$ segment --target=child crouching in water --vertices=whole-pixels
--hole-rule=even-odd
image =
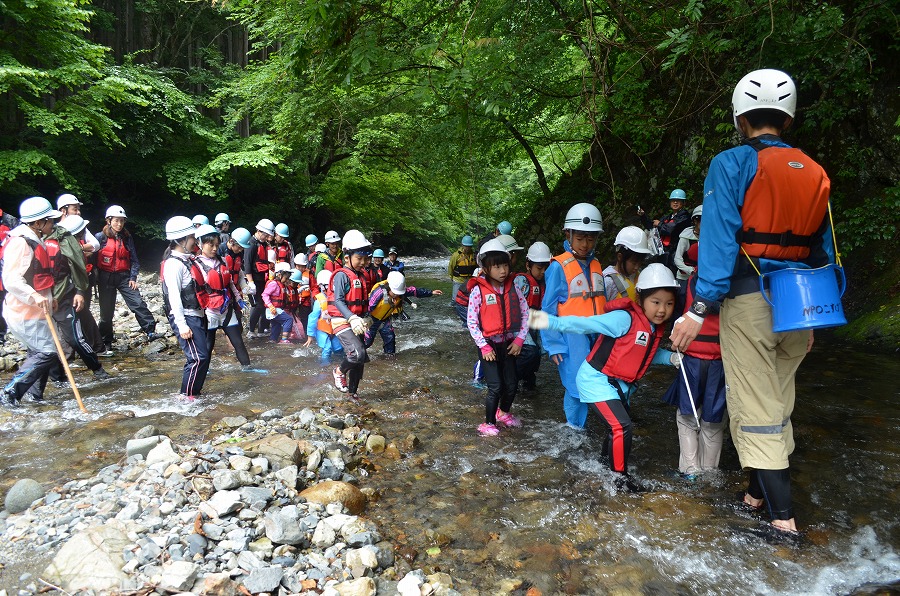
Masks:
[[[275,263],[274,272],[274,278],[268,281],[262,294],[262,299],[266,309],[266,318],[271,321],[271,341],[286,345],[291,343],[290,336],[293,325],[293,318],[285,309],[288,292],[285,286],[291,271],[290,264],[283,262]]]
[[[517,376],[515,362],[523,346],[528,329],[525,323],[528,313],[527,303],[513,283],[510,273],[510,255],[500,241],[493,239],[486,242],[479,252],[478,261],[483,273],[470,292],[467,314],[467,328],[480,351],[481,370],[488,388],[485,421],[477,429],[482,436],[494,436],[498,434],[497,422],[509,427],[521,426],[521,422],[509,412],[517,393]]]
[[[605,439],[603,452],[609,455],[609,466],[620,475],[616,483],[630,490],[640,490],[628,477],[628,462],[632,439],[632,425],[629,399],[635,390],[635,382],[643,376],[651,364],[677,364],[679,358],[673,352],[657,348],[664,334],[664,324],[673,314],[678,286],[671,271],[662,264],[650,264],[642,273],[636,285],[637,303],[626,297],[607,302],[605,314],[588,317],[555,317],[541,311],[530,311],[528,325],[535,329],[549,329],[565,333],[600,334],[586,360],[580,365],[576,377],[580,400],[599,416],[610,429],[610,434]]]
[[[396,352],[396,341],[392,320],[393,316],[405,316],[403,312],[404,302],[407,296],[411,296],[419,298],[442,294],[441,290],[432,290],[410,286],[406,286],[405,275],[397,271],[390,271],[387,276],[386,280],[375,283],[369,296],[369,310],[373,323],[366,332],[364,338],[364,344],[367,349],[372,346],[376,333],[380,333],[383,341],[385,354],[392,355]]]

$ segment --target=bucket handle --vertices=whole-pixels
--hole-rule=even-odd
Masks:
[[[842,298],[846,290],[846,275],[842,266],[834,264],[830,264],[826,266],[835,269],[840,273],[840,285],[841,289],[840,296]],[[760,273],[759,278],[760,292],[768,304],[774,308],[775,306],[769,297],[765,289],[765,274]]]

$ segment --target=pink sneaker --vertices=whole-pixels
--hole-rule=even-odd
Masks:
[[[515,416],[510,413],[503,413],[498,409],[496,412],[496,418],[497,422],[505,426],[510,427],[521,427],[522,425],[521,420]]]
[[[499,429],[493,424],[485,423],[479,424],[478,431],[481,436],[496,436],[500,434]]]
[[[292,345],[292,342],[289,340],[281,340],[277,343],[280,345]]]
[[[333,373],[335,387],[344,393],[347,393],[349,390],[347,383],[346,376],[341,372],[339,368],[334,368]]]

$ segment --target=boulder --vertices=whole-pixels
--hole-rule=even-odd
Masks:
[[[20,513],[28,509],[34,501],[42,498],[46,494],[43,488],[36,480],[25,478],[16,482],[10,489],[6,495],[5,500],[5,510],[11,514],[15,514]]]
[[[325,481],[308,488],[301,492],[299,496],[310,502],[326,505],[330,503],[340,503],[345,506],[350,513],[356,515],[362,514],[366,506],[366,499],[363,493],[354,485],[340,481]]]
[[[125,524],[115,521],[110,521],[101,526],[93,526],[73,536],[60,550],[44,572],[44,576],[51,582],[68,591],[92,590],[99,591],[118,589],[127,577],[122,568],[125,563],[123,556],[123,550],[131,544]]]

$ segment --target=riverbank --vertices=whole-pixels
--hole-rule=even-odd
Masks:
[[[378,500],[377,492],[360,486],[380,458],[399,459],[417,450],[418,438],[414,435],[391,441],[362,426],[359,415],[307,410],[285,416],[280,410],[268,410],[251,421],[241,416],[224,418],[212,428],[214,435],[209,441],[176,444],[152,426],[144,427],[123,448],[123,463],[107,466],[91,478],[70,481],[42,496],[21,513],[0,512],[0,594],[35,594],[55,585],[69,593],[119,593],[164,594],[182,592],[210,594],[307,593],[339,595],[391,594],[456,594],[460,584],[444,572],[427,575],[395,554],[393,543],[364,514],[369,503]],[[9,502],[19,492],[14,488],[7,497],[7,507],[17,511],[23,504]]]

